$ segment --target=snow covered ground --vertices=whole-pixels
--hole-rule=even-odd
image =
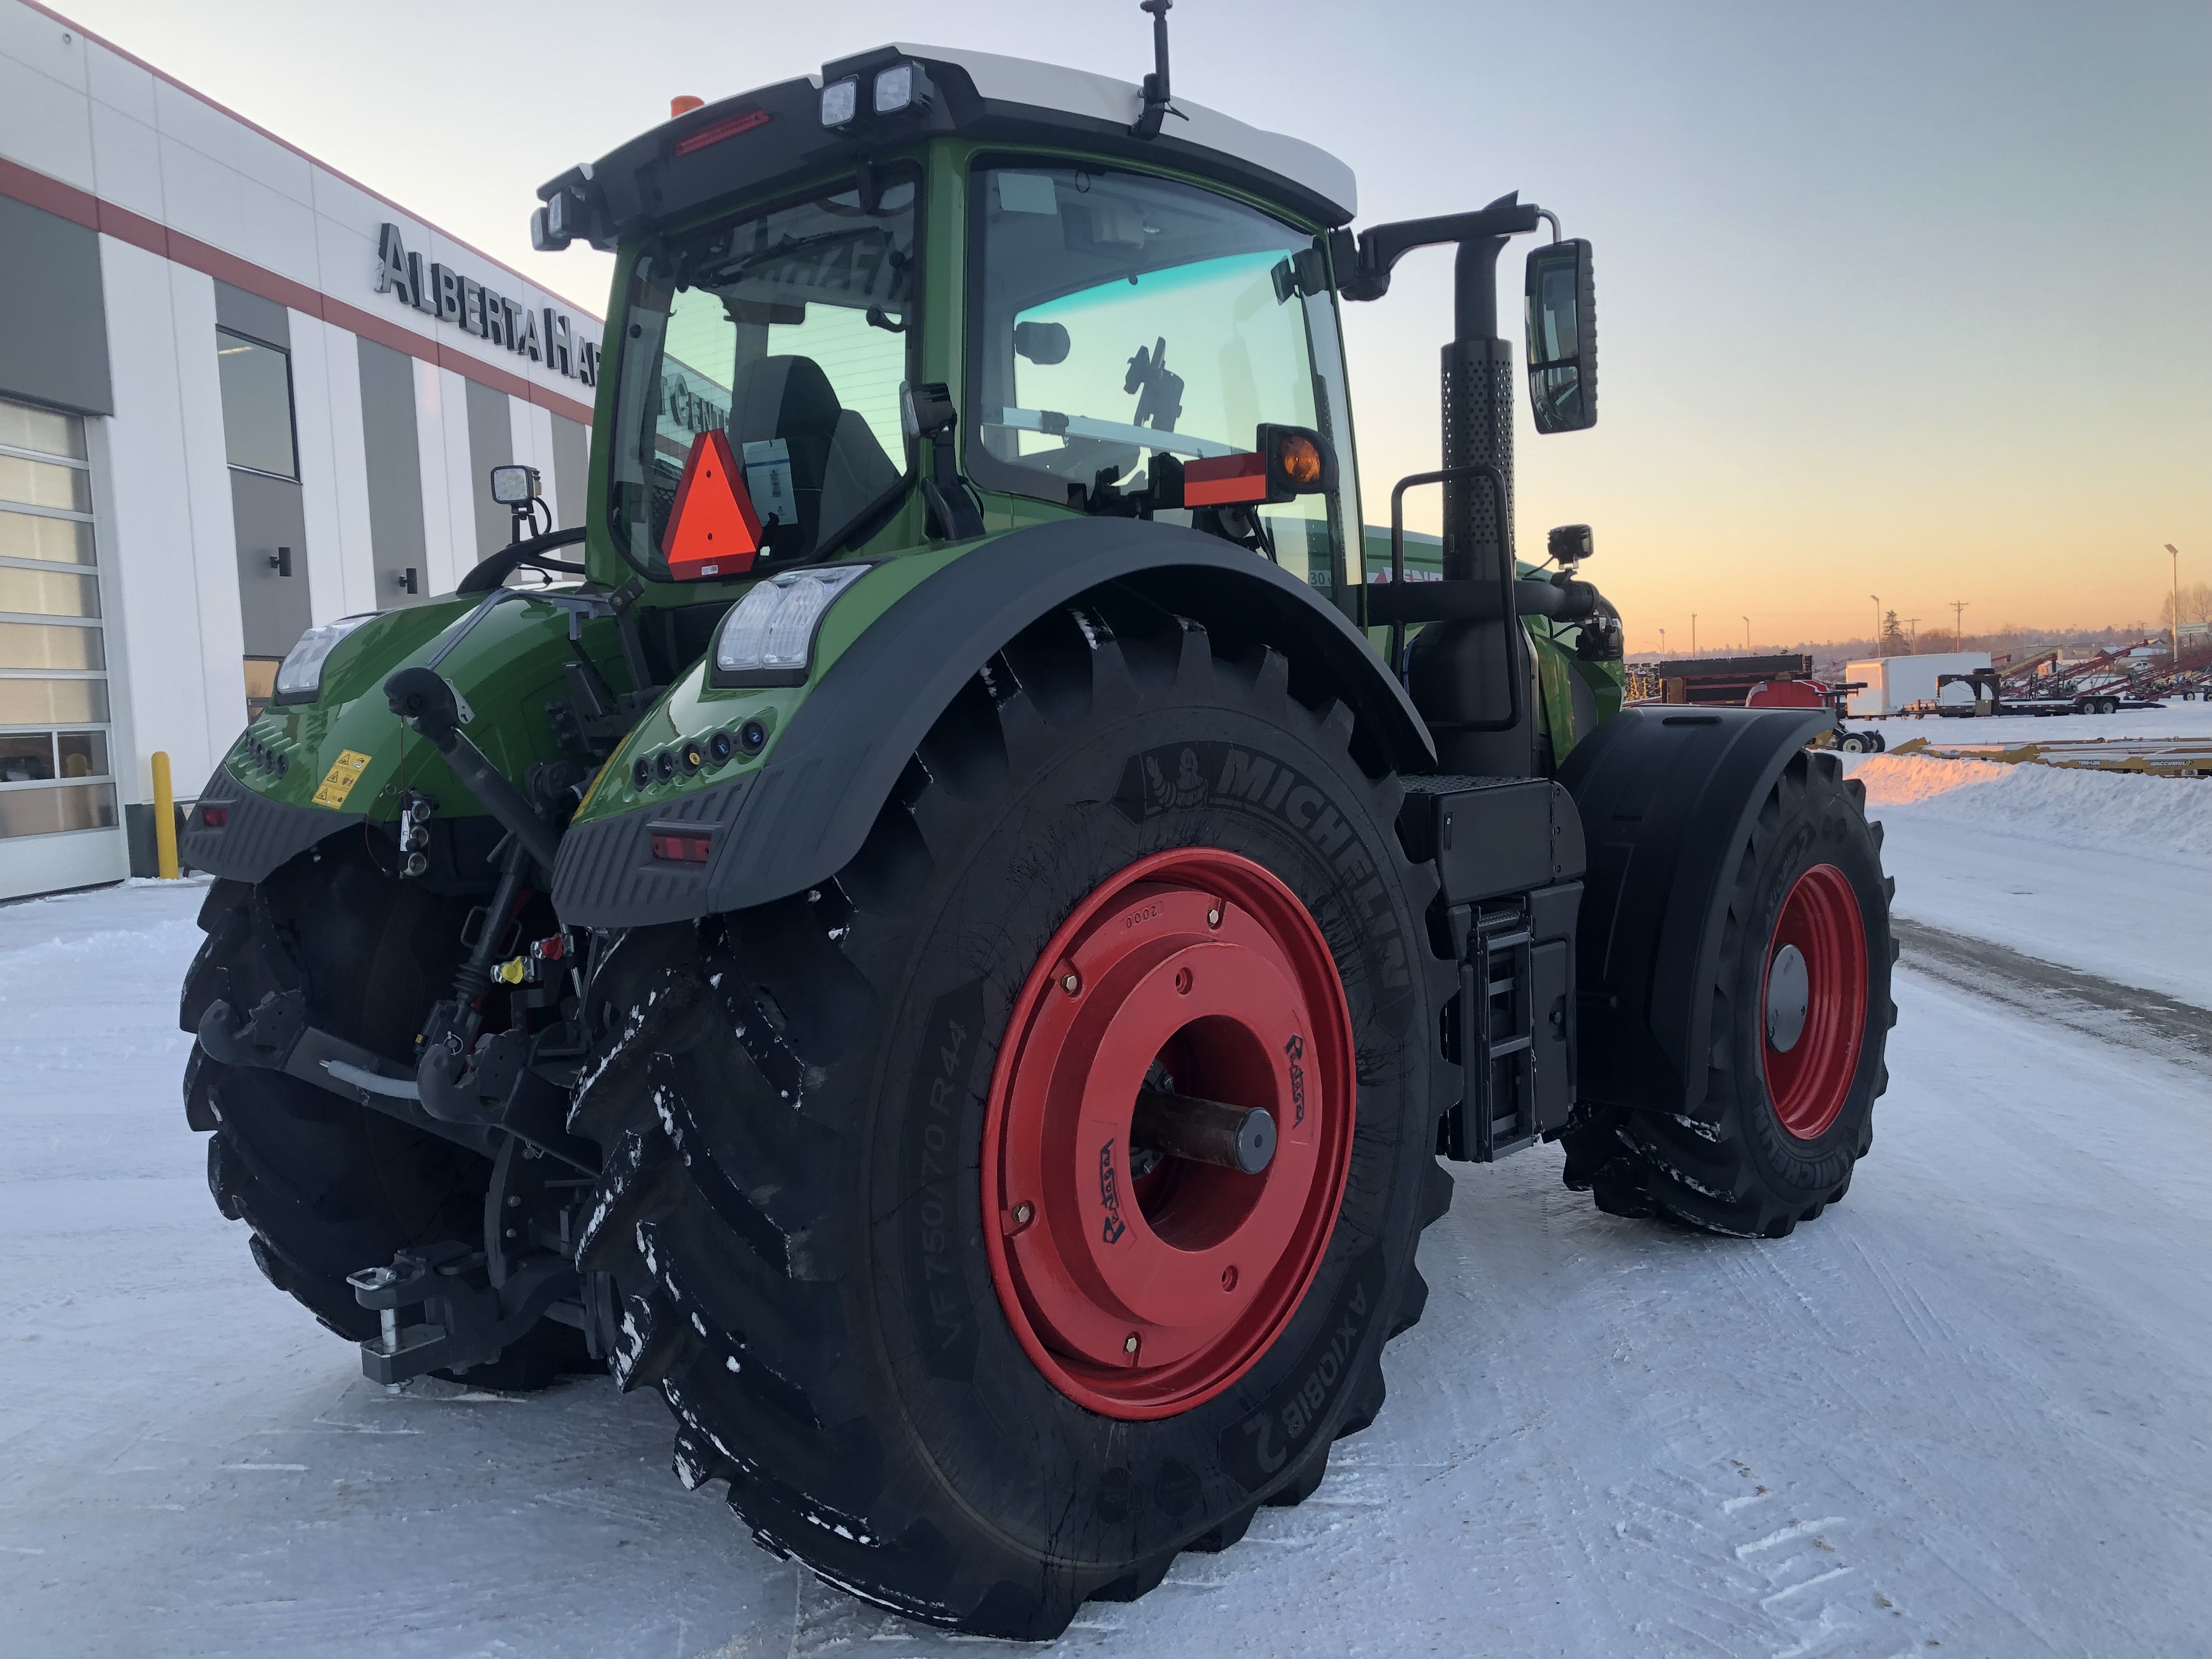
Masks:
[[[1389,1351],[1389,1404],[1304,1508],[1265,1510],[1237,1550],[1182,1559],[1163,1589],[1137,1605],[1092,1607],[1045,1653],[1122,1659],[1243,1654],[1859,1656],[2160,1655],[2201,1651],[2212,1619],[2212,1062],[2097,1038],[1942,978],[1906,966],[1875,1150],[1845,1203],[1784,1242],[1725,1242],[1601,1216],[1559,1186],[1554,1151],[1455,1172],[1458,1200],[1421,1249],[1433,1293],[1425,1322]],[[668,1472],[669,1425],[658,1401],[581,1379],[525,1401],[424,1384],[393,1398],[361,1379],[355,1354],[263,1281],[204,1188],[202,1140],[182,1122],[175,989],[198,938],[189,883],[0,908],[0,1659],[127,1655],[562,1656],[971,1655],[999,1645],[947,1639],[864,1607],[758,1551],[719,1501],[683,1492]],[[2206,859],[2148,857],[2166,809],[2137,798],[2057,805],[2042,783],[1942,783],[1881,757],[1863,763],[1905,915],[2209,1007]]]
[[[1869,813],[1886,824],[1885,865],[1897,880],[1896,913],[2112,980],[2212,1007],[2212,781],[2151,778],[2025,763],[2007,764],[1894,754],[1844,758],[1845,768],[1867,785]],[[2196,703],[2155,714],[2036,721],[1991,720],[1943,722],[1948,740],[2015,741],[2019,727],[2059,731],[2132,721],[2135,729],[2105,736],[2194,736],[2182,713],[2212,739],[2212,704]]]

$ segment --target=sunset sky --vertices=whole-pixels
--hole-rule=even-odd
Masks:
[[[2184,584],[2212,579],[2212,6],[2187,3],[1856,3],[1329,4],[1182,0],[1171,15],[1176,90],[1256,125],[1297,134],[1340,154],[1360,175],[1362,224],[1474,207],[1516,187],[1595,242],[1601,349],[1598,428],[1540,440],[1522,418],[1519,526],[1524,552],[1555,522],[1590,521],[1598,553],[1587,569],[1626,613],[1631,649],[1686,648],[1692,611],[1704,645],[1771,644],[1866,635],[1881,600],[1929,632],[1967,599],[1966,628],[2154,620],[2176,543]],[[1151,64],[1147,21],[1131,0],[810,6],[501,0],[410,9],[331,0],[60,0],[64,14],[594,310],[605,309],[605,258],[531,252],[526,222],[538,183],[665,118],[672,94],[719,97],[897,37],[1045,58],[1137,79]],[[1374,517],[1397,476],[1437,465],[1437,349],[1450,330],[1448,251],[1410,256],[1386,301],[1349,309],[1361,471]],[[1520,246],[1509,250],[1500,288],[1518,295]]]

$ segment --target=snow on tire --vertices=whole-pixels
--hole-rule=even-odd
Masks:
[[[277,1071],[222,1065],[194,1042],[183,1080],[187,1121],[207,1133],[210,1191],[222,1214],[251,1226],[250,1252],[266,1279],[307,1306],[329,1330],[355,1341],[375,1336],[378,1316],[360,1307],[344,1276],[361,1268],[386,1265],[397,1250],[447,1238],[479,1238],[492,1164],[476,1152]],[[206,1009],[218,999],[248,1010],[270,992],[304,992],[309,1024],[409,1064],[422,1012],[451,979],[467,905],[389,880],[362,857],[333,846],[299,857],[257,885],[223,878],[212,884],[198,919],[207,936],[187,973],[180,1000],[179,1025],[196,1035]],[[546,1321],[496,1360],[454,1375],[472,1384],[509,1389],[535,1389],[591,1364],[578,1332]]]
[[[659,1384],[678,1420],[676,1468],[689,1486],[719,1478],[760,1542],[908,1617],[994,1637],[1051,1638],[1086,1599],[1129,1600],[1157,1585],[1179,1551],[1227,1548],[1263,1503],[1297,1503],[1320,1483],[1332,1439],[1364,1426],[1382,1404],[1381,1346],[1418,1317],[1425,1297],[1413,1248],[1452,1190],[1434,1158],[1439,1013],[1454,979],[1426,943],[1433,872],[1408,864],[1394,833],[1400,786],[1352,759],[1351,713],[1298,703],[1279,653],[1217,660],[1202,629],[1164,612],[1106,605],[1038,623],[977,675],[936,723],[856,860],[821,889],[749,911],[622,935],[594,981],[607,1033],[571,1120],[610,1153],[581,1266],[611,1274],[619,1296],[618,1382]],[[1206,1168],[1175,1194],[1046,1100],[1034,1118],[1065,1169],[1018,1173],[1023,1136],[999,1134],[1007,1066],[1047,1068],[1073,1039],[1037,1034],[1095,989],[1133,1054],[1173,1025],[1173,998],[1205,999],[1218,964],[1282,981],[1293,1016],[1228,991],[1200,1012],[1211,1037],[1160,1060],[1247,1108],[1275,1086],[1285,1138],[1264,1176]],[[1174,1236],[1208,1295],[1237,1312],[1178,1311],[1106,1283],[1121,1246]],[[1244,1202],[1280,1176],[1279,1227],[1242,1263],[1204,1255],[1267,1207]],[[1052,1229],[1083,1291],[1046,1284],[1057,1269],[1012,1234]],[[1279,1016],[1297,1026],[1274,1047],[1307,1056],[1294,1084],[1254,1035]],[[1175,934],[1140,962],[1121,955],[1121,934],[1158,926]],[[1133,1083],[1152,1055],[1109,1057]]]

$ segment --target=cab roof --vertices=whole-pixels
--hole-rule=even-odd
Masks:
[[[1357,210],[1356,179],[1346,164],[1305,141],[1256,128],[1177,95],[1158,137],[1146,139],[1131,131],[1143,107],[1142,88],[1130,82],[1054,64],[962,49],[895,43],[824,64],[820,73],[737,94],[691,111],[550,182],[538,192],[549,204],[558,196],[565,232],[605,248],[652,223],[687,216],[727,198],[864,162],[885,150],[945,134],[1011,143],[1062,144],[1107,158],[1171,164],[1252,193],[1298,218],[1328,228],[1347,223]],[[875,74],[904,61],[920,66],[927,95],[908,109],[878,116],[869,93]],[[824,128],[820,114],[823,86],[856,76],[861,88],[854,120],[841,129]]]

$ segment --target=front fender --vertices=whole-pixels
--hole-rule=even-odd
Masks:
[[[185,823],[179,854],[191,867],[249,883],[264,880],[281,865],[343,829],[395,818],[403,793],[414,788],[434,798],[440,819],[481,818],[483,811],[432,744],[393,715],[382,687],[392,672],[428,661],[476,607],[449,599],[380,617],[343,641],[326,666],[320,693],[312,703],[272,704],[246,727],[206,783]],[[439,665],[471,704],[470,738],[519,786],[533,763],[562,757],[545,705],[564,690],[564,665],[571,657],[563,612],[519,600],[495,607]],[[586,643],[597,657],[612,657],[611,623],[586,623]]]
[[[1580,810],[1589,852],[1586,887],[1577,925],[1579,1094],[1594,1103],[1682,1113],[1702,1097],[1711,1034],[1708,986],[1718,959],[1733,874],[1758,811],[1792,755],[1834,721],[1827,710],[1694,708],[1677,706],[1626,708],[1578,744],[1558,775]]]
[[[1124,582],[1165,606],[1204,622],[1228,647],[1265,641],[1293,656],[1292,683],[1344,699],[1374,734],[1384,762],[1402,771],[1433,770],[1435,752],[1412,704],[1358,631],[1314,589],[1249,552],[1201,532],[1130,520],[1060,520],[1004,535],[962,554],[899,598],[842,651],[787,717],[762,764],[726,781],[641,793],[627,810],[587,811],[563,839],[553,897],[564,922],[610,928],[673,921],[767,902],[825,881],[856,855],[900,773],[941,712],[971,676],[1035,620],[1107,583]],[[708,832],[708,860],[693,867],[656,860],[650,847],[653,824]],[[841,605],[863,596],[857,584]]]

